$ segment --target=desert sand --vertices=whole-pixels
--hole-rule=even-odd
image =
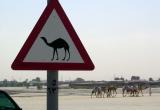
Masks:
[[[73,110],[71,109],[80,110],[160,110],[160,95],[159,91],[160,89],[153,89],[153,93],[150,97],[147,91],[143,91],[145,92],[144,96],[134,97],[122,97],[122,95],[119,90],[118,94],[116,97],[106,98],[94,98],[96,97],[91,98],[90,95],[90,91],[92,90],[82,89],[75,89],[77,90],[72,89],[69,89],[65,90],[60,90],[59,95],[60,93],[59,100],[59,110]],[[40,92],[38,93],[35,92],[31,93],[21,93],[12,95],[12,96],[14,99],[23,110],[46,110],[46,93]]]

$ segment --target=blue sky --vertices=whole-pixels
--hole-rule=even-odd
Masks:
[[[160,57],[159,59],[160,53],[160,6],[159,8],[160,1],[158,0],[92,0],[59,0],[66,13],[90,56],[92,59],[96,67],[94,71],[89,72],[81,71],[60,71],[60,75],[59,78],[64,80],[67,79],[73,79],[77,77],[82,77],[88,80],[109,80],[113,79],[113,76],[122,76],[128,78],[134,75],[138,75],[146,79],[149,77],[157,78],[160,77]],[[0,12],[1,16],[0,21],[0,35],[1,39],[0,43],[0,47],[2,51],[0,59],[1,63],[0,76],[0,80],[6,78],[11,79],[23,80],[26,78],[33,78],[37,76],[41,77],[42,79],[46,79],[46,75],[45,71],[14,71],[10,69],[11,64],[15,58],[28,36],[32,30],[39,17],[43,11],[46,5],[46,0],[14,0],[9,1],[5,0],[1,0],[0,5]]]

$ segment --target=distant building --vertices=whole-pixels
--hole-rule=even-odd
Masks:
[[[39,84],[45,86],[47,85],[47,81],[46,80],[36,81],[38,80],[33,80],[29,82],[30,87],[31,86],[35,86]]]
[[[135,81],[136,79],[136,81],[141,79],[140,78],[139,76],[132,76],[131,79],[131,81]]]
[[[150,76],[149,81],[154,81],[152,77],[151,78]]]
[[[120,77],[115,77],[114,80],[117,81],[124,81],[124,78],[122,77],[118,78]]]
[[[81,83],[86,81],[82,78],[76,78],[73,82]]]

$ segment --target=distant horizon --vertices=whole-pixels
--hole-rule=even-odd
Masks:
[[[77,78],[81,78],[85,80],[86,81],[115,81],[115,78],[124,78],[124,80],[131,80],[132,75],[130,78],[126,78],[122,76],[123,77],[115,77],[117,76],[113,77],[113,79],[107,80],[103,79],[101,80],[87,79],[86,79],[82,77],[77,77],[74,79],[65,79],[63,80],[61,76],[61,79],[60,76],[58,81],[69,81],[73,81],[77,79]],[[26,80],[31,81],[34,79],[36,79],[38,77],[39,78],[42,80],[40,81],[45,81],[48,79],[46,78],[47,79],[42,78],[37,76],[37,77],[30,78],[23,79],[17,80],[19,79],[10,79],[4,78],[6,79],[0,79],[0,81],[5,81],[3,80],[12,81],[17,81],[22,82]],[[147,79],[140,76],[135,76],[138,77],[139,77],[141,81],[142,80],[149,81],[149,78],[152,78],[154,80],[152,81],[156,81],[160,80],[160,77],[156,78],[150,77]]]

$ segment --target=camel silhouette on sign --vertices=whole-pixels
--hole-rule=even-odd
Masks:
[[[51,60],[52,62],[54,60],[55,52],[57,56],[57,59],[55,60],[59,60],[57,48],[58,49],[64,48],[65,54],[64,58],[61,60],[66,60],[66,50],[68,53],[68,57],[67,62],[70,58],[70,54],[69,47],[68,43],[64,40],[65,39],[59,38],[49,43],[48,42],[46,38],[45,37],[41,37],[41,38],[47,46],[53,48],[53,56]]]

